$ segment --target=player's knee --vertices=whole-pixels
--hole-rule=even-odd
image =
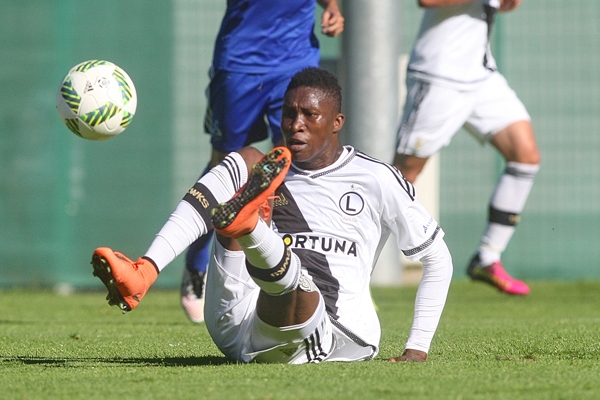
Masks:
[[[515,156],[511,159],[507,159],[508,162],[514,162],[527,165],[538,166],[541,162],[541,156],[536,147],[532,149],[527,151],[518,151]]]
[[[506,161],[512,161],[524,164],[536,165],[540,164],[541,160],[541,156],[536,143],[531,137],[531,140],[525,140],[515,144],[512,153],[514,158]]]
[[[497,133],[494,136],[491,142],[500,152],[508,162],[515,162],[525,164],[530,164],[535,165],[540,164],[541,158],[531,123],[524,120],[515,123]]]
[[[539,166],[541,162],[541,155],[536,146],[528,153],[526,162],[523,162],[527,164],[537,165]]]

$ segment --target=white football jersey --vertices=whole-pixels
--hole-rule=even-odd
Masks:
[[[301,170],[292,165],[284,182],[277,191],[279,197],[275,202],[273,210],[273,221],[276,231],[283,237],[284,241],[300,259],[303,267],[307,269],[325,299],[327,311],[332,319],[338,322],[367,343],[378,346],[380,338],[380,326],[372,301],[369,287],[371,274],[381,250],[390,233],[395,236],[397,245],[409,259],[416,260],[443,234],[438,224],[417,200],[413,186],[405,180],[396,168],[357,151],[349,146],[345,146],[344,153],[337,162],[321,170]]]
[[[491,33],[494,15],[499,5],[497,0],[475,0],[468,3],[451,6],[426,8],[424,14],[419,33],[411,54],[408,67],[408,74],[419,79],[463,90],[468,90],[473,88],[488,77],[492,71],[496,70],[496,65],[489,48],[489,37]]]

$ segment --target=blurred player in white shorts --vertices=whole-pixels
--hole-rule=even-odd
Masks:
[[[397,152],[403,154],[409,152],[416,157],[427,158],[435,154],[450,143],[451,139],[463,126],[482,143],[487,142],[500,130],[518,121],[529,121],[530,117],[525,107],[510,87],[503,76],[496,71],[489,76],[476,91],[462,91],[412,78],[406,80],[408,93],[406,107],[408,120],[402,122],[402,128],[406,131],[400,132]]]
[[[506,160],[506,167],[496,186],[489,203],[488,223],[476,252],[468,266],[467,273],[472,279],[487,282],[506,294],[527,295],[530,289],[527,284],[510,276],[503,268],[501,257],[514,232],[539,168],[540,156],[527,110],[497,69],[488,44],[496,11],[511,11],[520,5],[520,0],[420,0],[419,3],[425,10],[419,34],[410,57],[407,72],[407,97],[403,116],[398,132],[398,141],[394,162],[409,182],[414,182],[430,157],[449,144],[455,133],[463,126],[481,142],[493,145]]]

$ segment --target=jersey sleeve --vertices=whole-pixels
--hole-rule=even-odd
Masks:
[[[395,167],[390,167],[390,172],[382,175],[382,199],[383,203],[382,224],[388,227],[395,238],[399,248],[410,261],[418,261],[437,238],[443,237],[443,232],[436,221],[418,200],[417,194],[413,185],[407,181]]]

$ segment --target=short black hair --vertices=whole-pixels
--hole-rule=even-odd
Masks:
[[[292,78],[286,90],[286,93],[299,87],[308,87],[317,88],[321,90],[336,103],[337,108],[336,112],[341,112],[342,102],[342,90],[335,75],[324,69],[313,67],[308,67],[295,74]]]

